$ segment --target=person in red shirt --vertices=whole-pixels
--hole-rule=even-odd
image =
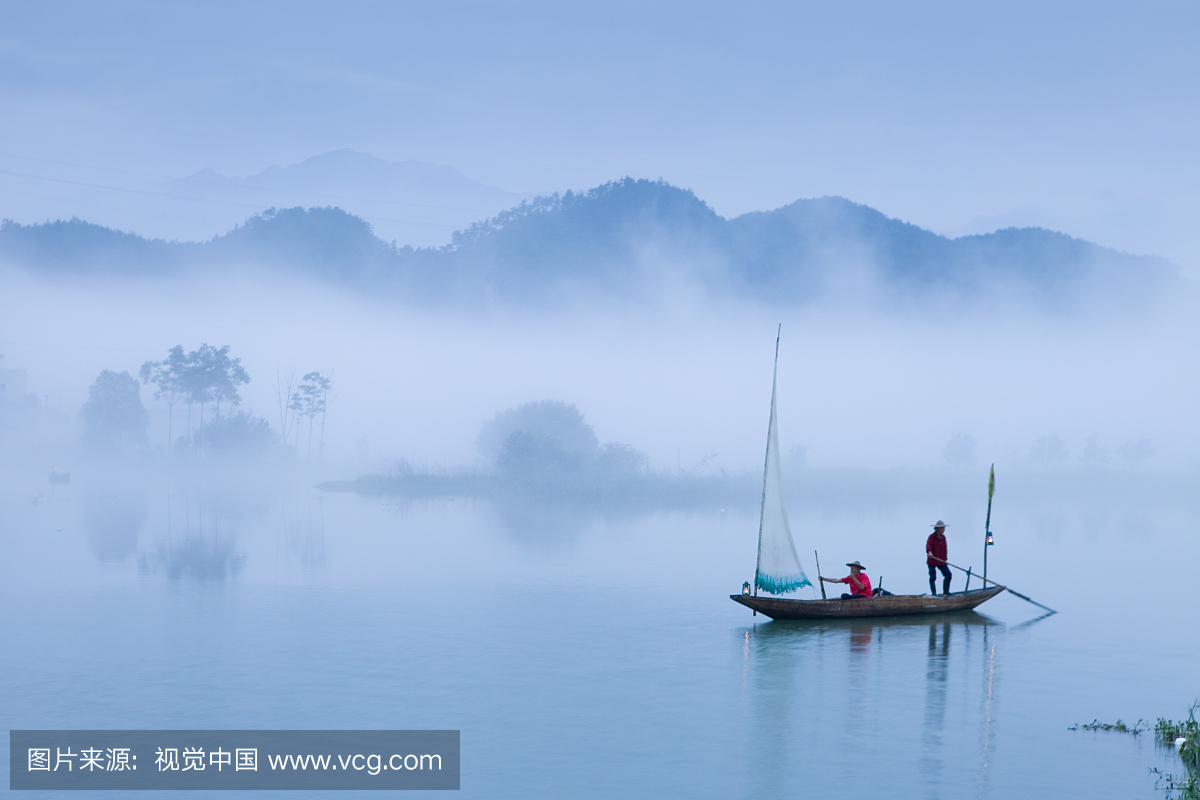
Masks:
[[[936,573],[939,569],[943,576],[943,594],[949,594],[952,575],[947,559],[947,544],[944,534],[946,525],[941,519],[934,524],[934,532],[928,537],[926,545],[927,565],[929,575],[930,595],[936,595]]]
[[[819,576],[820,581],[832,583],[844,583],[849,585],[852,593],[842,593],[842,599],[870,598],[873,593],[870,581],[864,571],[864,567],[857,561],[846,564],[852,570],[850,575],[841,579],[832,579]]]

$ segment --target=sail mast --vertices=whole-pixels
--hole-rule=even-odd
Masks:
[[[763,522],[765,514],[765,508],[772,433],[775,423],[777,371],[779,346],[781,331],[781,322],[778,328],[774,363],[771,401],[766,450],[764,461],[764,474],[762,494],[760,505],[760,522],[754,586],[754,596],[757,596],[761,561]]]

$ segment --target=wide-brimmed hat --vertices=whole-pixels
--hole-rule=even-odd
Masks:
[[[943,528],[947,527],[943,521],[939,519],[936,523],[931,526],[934,528]]]
[[[857,567],[861,569],[866,569],[863,565],[856,560],[855,562],[847,563],[846,566],[851,567]]]

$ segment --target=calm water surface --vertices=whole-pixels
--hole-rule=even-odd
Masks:
[[[999,543],[989,554],[991,573],[1061,612],[1039,621],[1040,609],[1005,595],[970,613],[894,621],[772,622],[728,600],[753,573],[756,520],[748,510],[605,519],[553,510],[507,509],[457,500],[410,504],[301,490],[254,502],[216,502],[202,491],[136,494],[77,486],[53,496],[9,488],[3,499],[0,712],[3,728],[460,728],[463,797],[787,797],[860,793],[887,798],[1156,797],[1150,767],[1181,770],[1150,738],[1068,731],[1081,721],[1183,716],[1200,689],[1199,601],[1186,576],[1198,554],[1194,509],[1187,505],[1009,503],[995,514]],[[838,507],[792,513],[798,548],[812,574],[811,548],[820,547],[826,574],[842,575],[841,563],[858,558],[894,592],[926,589],[922,552],[928,520],[951,516],[951,558],[980,568],[982,557],[975,499],[952,498],[949,507]]]

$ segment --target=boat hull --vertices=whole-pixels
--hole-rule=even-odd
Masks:
[[[760,597],[736,594],[729,597],[733,600],[773,619],[808,619],[869,617],[932,614],[972,609],[1003,591],[1003,586],[946,595],[887,595],[864,599],[801,600],[784,598]]]

